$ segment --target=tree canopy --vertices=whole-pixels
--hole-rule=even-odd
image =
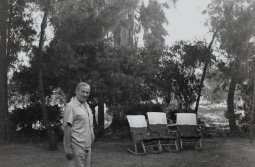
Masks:
[[[45,126],[49,127],[52,122],[46,119],[51,116],[47,109],[53,106],[52,100],[56,92],[61,92],[61,96],[66,99],[62,103],[68,102],[73,95],[76,84],[81,81],[88,82],[91,86],[90,102],[93,107],[98,106],[99,122],[100,128],[103,128],[104,104],[109,108],[110,114],[124,115],[131,109],[142,105],[153,104],[170,106],[170,110],[174,108],[173,101],[177,102],[176,110],[184,112],[197,112],[200,98],[208,70],[216,70],[210,76],[224,80],[224,86],[228,91],[228,97],[227,101],[229,121],[231,131],[237,129],[235,122],[234,101],[235,90],[241,88],[248,90],[241,84],[247,79],[246,72],[251,69],[247,67],[248,60],[254,55],[255,16],[254,11],[255,3],[247,0],[212,0],[205,12],[208,16],[208,23],[213,37],[209,44],[203,41],[179,41],[171,46],[165,46],[165,38],[168,33],[165,26],[168,22],[165,13],[165,9],[169,8],[170,1],[163,2],[154,0],[149,0],[147,4],[142,0],[114,0],[96,1],[88,0],[76,1],[70,0],[40,1],[10,0],[6,17],[0,17],[5,25],[0,26],[1,30],[1,43],[5,49],[0,52],[4,67],[0,80],[4,85],[0,91],[8,94],[5,90],[8,86],[10,101],[15,104],[23,98],[28,104],[19,106],[20,110],[16,108],[14,114],[31,111],[34,106],[38,112],[36,120],[41,119],[39,114],[43,114]],[[32,17],[36,12],[40,12],[42,16],[40,31],[34,29]],[[28,66],[16,65],[17,55],[24,52],[29,58]],[[45,45],[46,35],[46,28],[50,24],[53,28],[53,37],[49,44]],[[6,74],[12,64],[18,66],[14,71],[8,83]],[[138,47],[138,36],[143,38],[144,47]],[[222,54],[214,53],[217,48]],[[190,107],[196,102],[195,110]],[[219,48],[214,47],[215,39]],[[197,74],[197,69],[202,70],[201,74]],[[43,110],[37,109],[40,104]],[[29,124],[36,122],[28,120]]]

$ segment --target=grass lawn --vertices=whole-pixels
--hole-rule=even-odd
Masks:
[[[103,139],[96,142],[93,147],[92,163],[92,167],[206,167],[250,167],[255,166],[255,145],[252,145],[247,139],[221,138],[205,138],[203,142],[204,146],[204,150],[200,152],[190,148],[178,153],[165,153],[159,154],[137,155],[131,154],[125,150],[132,143],[128,140],[114,139]],[[0,167],[64,167],[66,161],[63,154],[63,149],[61,143],[59,146],[59,150],[54,152],[47,151],[46,145],[42,144],[13,144],[9,145],[0,145]]]

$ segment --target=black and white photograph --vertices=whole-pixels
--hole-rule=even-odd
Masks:
[[[255,166],[255,0],[0,0],[0,167],[251,167]]]

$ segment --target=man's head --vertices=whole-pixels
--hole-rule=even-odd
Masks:
[[[76,87],[76,90],[75,91],[77,99],[82,103],[83,103],[87,100],[89,95],[90,95],[90,85],[84,82],[80,82]]]

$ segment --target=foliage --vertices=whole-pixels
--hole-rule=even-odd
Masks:
[[[1,139],[6,140],[9,133],[8,131],[7,133],[8,125],[8,84],[8,71],[11,64],[12,63],[17,60],[17,54],[22,51],[27,51],[31,45],[35,32],[32,27],[32,20],[30,16],[26,11],[26,5],[27,5],[26,1],[20,0],[13,0],[9,1],[1,1],[1,8],[0,21],[1,19],[0,34],[1,38],[0,39],[0,68],[1,66],[0,83],[1,83],[0,92],[1,96],[0,97],[1,115],[2,121],[0,129],[1,133]],[[2,138],[4,135],[5,139]]]
[[[158,1],[153,0],[149,0],[148,6],[146,8],[144,4],[143,3],[140,9],[140,16],[141,24],[144,29],[144,36],[143,36],[145,44],[146,47],[151,48],[149,47],[161,48],[164,46],[165,40],[164,38],[167,34],[167,32],[163,26],[166,22],[167,25],[167,20],[163,9],[164,7],[168,7],[167,4],[160,4],[160,2]]]
[[[130,8],[135,8],[138,0],[124,1],[110,1],[106,3],[90,3],[90,1],[77,1],[66,0],[60,1],[56,4],[56,11],[51,20],[53,24],[56,31],[55,36],[65,42],[72,46],[83,43],[95,43],[104,39],[104,38],[110,31],[113,32],[123,24],[126,23],[121,21],[123,16],[124,11]]]
[[[38,85],[37,78],[38,66],[36,62],[37,62],[37,55],[36,57],[37,51],[35,47],[32,53],[31,52],[30,66],[21,66],[19,67],[19,71],[15,71],[11,80],[11,83],[16,86],[15,90],[19,93],[23,95],[29,95],[29,99],[33,102],[38,102],[39,98]],[[60,79],[50,70],[57,71],[57,69],[53,67],[49,59],[46,55],[43,56],[44,64],[44,80],[45,78],[44,86],[45,96],[50,96],[55,87],[56,89],[57,87],[57,79]]]
[[[12,113],[10,113],[10,120],[14,126],[16,128],[20,128],[20,129],[28,132],[35,128],[41,129],[41,130],[45,128],[45,125],[43,124],[42,115],[42,111],[41,106],[39,103],[33,104],[31,104],[23,108],[17,108],[12,111]],[[62,117],[61,110],[57,105],[54,106],[47,106],[47,109],[49,117],[50,124],[52,127],[61,125],[60,121]]]
[[[199,81],[195,73],[194,67],[192,68],[188,65],[184,63],[188,58],[192,52],[185,48],[193,46],[188,44],[184,45],[183,43],[177,43],[168,51],[162,56],[160,70],[159,75],[157,75],[157,86],[159,87],[160,97],[163,97],[164,102],[168,104],[172,100],[178,100],[178,109],[184,109],[188,110],[191,104],[195,101],[196,97],[196,93]]]
[[[254,21],[255,18],[254,13],[254,8],[253,10],[254,3],[248,1],[242,0],[235,1],[229,0],[224,2],[222,1],[213,1],[208,7],[207,13],[210,15],[210,23],[212,28],[219,31],[218,35],[218,39],[220,43],[220,49],[224,50],[225,54],[220,56],[227,57],[228,61],[227,64],[220,60],[221,69],[229,67],[235,75],[241,76],[243,75],[243,71],[245,67],[241,66],[242,65],[246,66],[248,58],[253,54],[252,48],[253,48],[251,40],[254,35],[255,30]]]
[[[64,91],[68,100],[73,95],[76,84],[80,81],[85,81],[89,83],[92,89],[90,99],[103,99],[103,102],[109,107],[120,106],[124,107],[131,106],[136,106],[143,103],[158,102],[160,96],[165,101],[169,102],[169,98],[174,93],[179,100],[181,107],[188,107],[194,100],[197,79],[193,71],[178,61],[178,55],[171,52],[164,47],[164,37],[167,34],[163,26],[166,20],[162,7],[165,7],[156,1],[150,1],[147,7],[138,8],[136,0],[128,1],[111,1],[111,3],[88,3],[92,1],[78,1],[64,0],[56,2],[51,17],[51,21],[55,31],[54,38],[44,52],[41,61],[38,61],[38,48],[35,46],[30,56],[30,67],[22,67],[19,71],[15,72],[12,81],[16,85],[19,92],[25,95],[29,94],[30,99],[36,104],[39,100],[37,84],[37,73],[40,66],[43,73],[45,95],[48,100],[54,90],[59,88]],[[112,38],[107,36],[121,27],[125,27],[127,20],[123,19],[132,10],[137,8],[142,11],[139,20],[147,32],[146,47],[142,48],[121,46],[117,47],[113,47]],[[149,16],[148,13],[154,13]]]
[[[252,110],[253,101],[254,89],[253,91],[254,85],[254,84],[252,81],[251,84],[249,84],[243,85],[241,90],[243,101],[244,99],[243,109],[245,113],[245,116],[241,119],[241,123],[245,129],[249,129],[251,124],[252,124],[251,117],[251,112],[255,112],[253,111]],[[251,78],[253,78],[252,76]]]
[[[201,41],[197,41],[193,43],[191,43],[184,41],[178,41],[177,44],[172,47],[174,51],[182,57],[184,65],[192,69],[199,68],[202,62],[203,63],[213,63],[215,60],[215,56],[211,53],[208,54],[208,50],[205,42]]]
[[[158,97],[162,97],[165,102],[169,102],[172,94],[175,94],[175,98],[179,99],[181,108],[187,107],[195,101],[195,93],[198,80],[193,70],[189,70],[182,62],[175,61],[179,55],[173,55],[166,50],[163,51],[154,49],[149,50],[145,48],[141,49],[130,49],[122,47],[118,48],[113,48],[105,44],[96,45],[89,45],[77,47],[75,51],[76,55],[67,59],[61,59],[60,53],[52,46],[56,46],[53,41],[45,56],[46,67],[44,73],[45,85],[46,95],[49,96],[54,88],[59,87],[70,97],[73,93],[76,83],[80,80],[88,81],[92,85],[91,98],[98,98],[98,96],[104,97],[107,106],[130,105],[138,104],[142,102],[150,102],[152,99],[157,101]],[[34,71],[38,67],[32,62],[31,67],[27,67],[20,71],[14,74],[13,80],[17,80],[17,86],[21,91],[31,94],[35,94],[36,86],[30,78],[35,78]]]
[[[56,11],[53,16],[52,20],[51,20],[56,31],[55,36],[62,39],[64,41],[68,41],[72,43],[77,43],[84,42],[84,40],[96,39],[101,38],[102,34],[101,25],[95,22],[96,21],[93,17],[93,9],[90,3],[89,5],[88,1],[75,1],[65,0],[63,1],[59,1],[56,5],[55,9]]]
[[[73,79],[71,81],[69,77],[69,85],[63,85],[63,89],[68,93],[71,92],[64,87],[76,84],[77,80],[85,80],[90,82],[93,86],[95,94],[91,96],[100,96],[105,98],[107,104],[112,105],[119,103],[126,103],[128,98],[134,102],[127,101],[131,103],[138,103],[141,99],[140,91],[144,99],[148,100],[149,88],[142,74],[146,73],[151,76],[155,76],[155,69],[149,67],[158,65],[158,57],[153,58],[153,55],[148,54],[136,48],[111,48],[111,38],[105,38],[109,32],[114,32],[118,29],[126,24],[128,20],[123,19],[125,15],[132,15],[133,9],[138,8],[136,0],[128,1],[114,1],[92,5],[87,1],[72,1],[66,0],[57,3],[55,14],[52,21],[56,31],[53,46],[56,54],[68,61],[63,63],[64,67],[69,73],[73,69],[72,74],[67,75]],[[157,28],[166,21],[165,17],[159,17],[164,15],[160,5],[155,1],[150,1],[148,8],[150,12],[154,11],[158,15],[149,23],[148,17],[146,21],[142,21],[143,25],[147,24],[147,28],[157,27],[153,29],[153,40],[158,34],[161,38],[166,34],[161,25],[161,29],[163,33],[155,32]],[[145,16],[140,16],[144,18]],[[152,70],[154,70],[152,75]]]
[[[8,19],[7,26],[8,30],[7,45],[7,51],[9,58],[9,63],[13,62],[13,61],[17,60],[17,56],[21,51],[26,52],[30,50],[32,43],[35,39],[36,32],[33,27],[34,22],[31,16],[31,13],[26,11],[29,7],[29,5],[26,0],[12,0],[10,1],[9,2]]]
[[[231,133],[235,133],[236,129],[234,106],[234,101],[235,91],[237,86],[241,85],[246,76],[247,72],[247,66],[248,60],[254,53],[254,46],[252,43],[251,39],[254,38],[255,27],[254,25],[255,21],[254,8],[255,3],[251,1],[241,0],[236,1],[232,0],[225,1],[219,0],[215,0],[210,4],[208,6],[208,10],[206,11],[210,17],[210,24],[213,29],[219,31],[217,38],[220,43],[220,49],[224,51],[224,56],[229,61],[225,62],[221,62],[220,64],[223,70],[220,72],[225,72],[225,77],[228,81],[230,77],[230,84],[229,86],[227,103],[228,107],[228,112],[230,128]]]

